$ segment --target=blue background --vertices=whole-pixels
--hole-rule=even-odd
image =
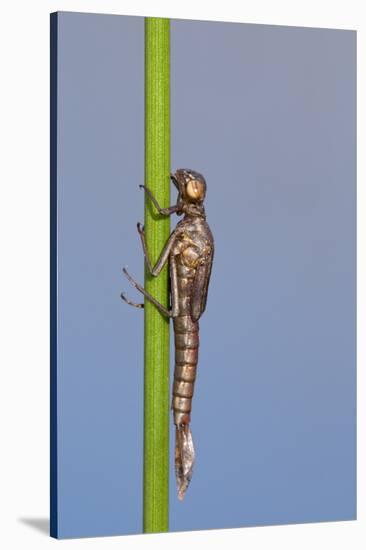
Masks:
[[[208,183],[207,214],[217,245],[207,309],[201,323],[201,352],[191,423],[198,456],[193,479],[184,503],[178,502],[171,463],[170,530],[184,530],[354,519],[356,512],[355,445],[356,409],[355,333],[356,171],[355,156],[356,33],[349,31],[190,21],[171,21],[172,169],[188,166],[205,174]],[[125,306],[118,296],[122,290],[138,298],[120,271],[124,264],[142,282],[143,259],[135,223],[143,218],[143,195],[137,186],[143,182],[144,32],[142,18],[60,12],[58,19],[57,242],[58,249],[57,418],[58,536],[69,537],[138,533],[142,526],[143,313]]]

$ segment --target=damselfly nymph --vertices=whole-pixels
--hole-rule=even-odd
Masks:
[[[155,266],[150,261],[145,240],[144,228],[139,223],[137,227],[141,239],[146,265],[151,275],[158,276],[167,262],[169,263],[170,285],[170,309],[166,308],[152,296],[123,269],[124,273],[135,288],[139,291],[165,315],[173,319],[175,344],[175,363],[172,404],[174,423],[176,427],[175,458],[175,470],[179,500],[183,499],[192,476],[195,454],[190,426],[191,418],[192,400],[197,369],[199,345],[199,320],[206,307],[207,296],[214,253],[214,240],[206,219],[204,204],[206,193],[206,181],[202,175],[190,169],[178,169],[170,178],[178,190],[177,204],[162,209],[148,187],[142,186],[159,213],[164,216],[175,214],[183,217],[171,234]],[[145,304],[133,302],[122,293],[122,297],[128,304],[141,309]]]

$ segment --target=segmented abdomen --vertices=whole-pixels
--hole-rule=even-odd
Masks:
[[[174,325],[175,347],[175,363],[172,406],[174,414],[174,422],[176,425],[189,424],[192,404],[192,400],[198,360],[199,340],[199,323],[192,321],[190,314],[190,292],[195,270],[184,270],[184,275],[178,265],[179,314],[173,321]]]

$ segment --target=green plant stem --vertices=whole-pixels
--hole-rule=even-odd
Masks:
[[[149,302],[145,298],[144,387],[144,498],[143,530],[148,533],[168,531],[169,451],[169,321]],[[145,184],[152,192],[162,207],[168,206],[170,199],[170,24],[168,19],[145,18]],[[168,217],[164,218],[158,214],[147,196],[145,202],[145,233],[148,252],[152,262],[156,262],[169,236],[170,230],[170,222]],[[168,307],[168,271],[166,265],[161,274],[153,279],[145,268],[145,288],[164,306]]]

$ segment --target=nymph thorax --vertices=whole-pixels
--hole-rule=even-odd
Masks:
[[[171,254],[176,257],[178,264],[187,269],[181,271],[191,270],[195,271],[198,266],[211,260],[211,255],[213,251],[213,238],[209,227],[204,217],[195,217],[185,216],[185,218],[177,224],[176,230],[177,234],[177,240]]]

